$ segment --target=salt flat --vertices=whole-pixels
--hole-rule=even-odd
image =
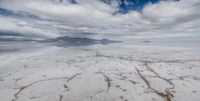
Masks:
[[[163,38],[147,39],[133,39],[130,41],[105,45],[98,44],[86,46],[80,46],[60,47],[52,45],[40,45],[32,43],[27,45],[19,44],[25,47],[19,49],[19,51],[6,51],[6,48],[0,55],[0,101],[200,101],[200,55],[199,38],[191,37],[185,37],[183,38],[169,38],[161,39]],[[5,43],[0,45],[9,46]]]

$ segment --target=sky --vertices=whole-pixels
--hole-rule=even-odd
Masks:
[[[142,35],[146,36],[161,35],[165,36],[170,35],[185,35],[200,34],[200,11],[199,13],[200,5],[200,0],[134,0],[80,0],[27,0],[0,0],[0,33],[14,33],[13,36],[19,36],[18,34],[33,38],[37,38],[39,39],[55,37],[65,36],[69,34],[79,35],[81,32],[81,35],[86,36],[89,34],[98,35],[110,35],[129,36]],[[6,36],[11,36],[10,34]],[[3,34],[4,36],[7,34]]]

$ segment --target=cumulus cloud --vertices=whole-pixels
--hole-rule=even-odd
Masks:
[[[125,14],[115,13],[118,5],[114,2],[110,5],[105,3],[100,0],[77,0],[78,4],[73,4],[67,1],[61,3],[61,2],[54,0],[0,0],[0,8],[8,10],[14,12],[14,14],[25,14],[25,17],[20,17],[6,16],[0,13],[0,31],[16,31],[20,33],[27,34],[35,34],[39,36],[44,36],[53,37],[62,36],[73,33],[73,34],[80,33],[91,33],[99,35],[106,35],[110,34],[123,35],[128,35],[132,36],[142,34],[149,36],[153,34],[157,34],[166,35],[170,33],[186,33],[190,34],[199,33],[200,29],[200,12],[198,11],[200,8],[200,0],[180,0],[179,2],[167,1],[162,1],[158,3],[154,4],[147,4],[142,11],[131,11]],[[38,20],[33,17],[27,15],[33,15],[38,17]]]

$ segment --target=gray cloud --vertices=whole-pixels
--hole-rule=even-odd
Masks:
[[[173,34],[182,33],[189,35],[195,33],[199,33],[200,29],[200,12],[198,11],[200,7],[200,0],[182,0],[178,2],[167,1],[156,4],[150,4],[146,5],[142,12],[133,11],[127,14],[120,14],[112,15],[116,10],[117,5],[115,4],[110,5],[100,2],[100,0],[78,0],[79,3],[77,5],[66,2],[61,3],[50,0],[14,0],[16,1],[8,0],[1,0],[0,7],[17,13],[26,12],[27,15],[33,15],[38,17],[40,19],[34,19],[29,16],[24,18],[0,15],[0,31],[13,31],[24,34],[35,34],[39,36],[52,37],[64,36],[68,34],[86,33],[90,33],[95,34],[98,36],[111,34],[120,35],[128,35],[132,36],[136,35],[144,35],[150,36],[153,34],[168,35],[169,33]]]

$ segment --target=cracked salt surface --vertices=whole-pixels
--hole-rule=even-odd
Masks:
[[[98,44],[85,46],[81,46],[61,47],[37,44],[28,44],[20,45],[20,49],[24,51],[12,52],[8,51],[8,53],[2,52],[0,56],[0,101],[199,101],[200,91],[200,56],[199,45],[196,44],[200,41],[192,39],[190,41],[182,43],[182,40],[174,41],[166,41],[148,39],[148,41],[142,40],[135,40],[131,42],[116,43],[105,45]],[[4,48],[6,45],[4,42]],[[35,48],[29,48],[33,46]],[[9,48],[10,44],[8,44]]]

